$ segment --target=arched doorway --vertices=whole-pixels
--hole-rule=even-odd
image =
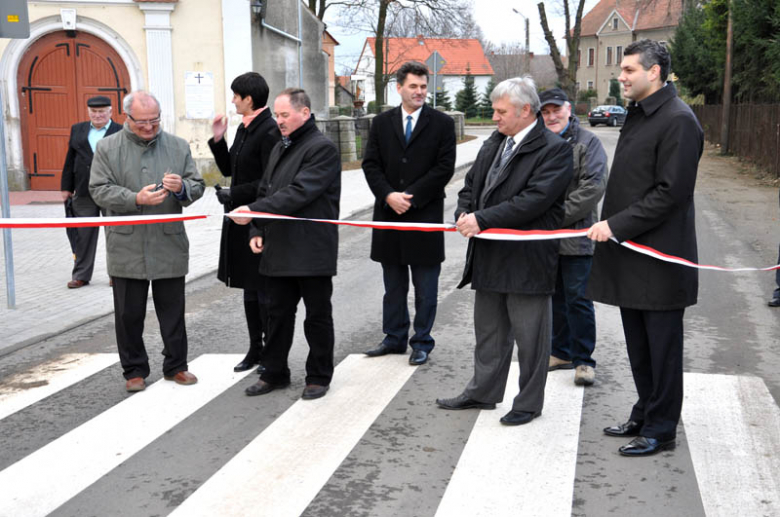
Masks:
[[[126,118],[121,105],[124,95],[130,91],[130,78],[121,57],[107,43],[88,33],[73,31],[59,31],[45,35],[31,45],[21,61],[18,70],[17,81],[25,166],[30,178],[30,187],[34,190],[59,190],[62,166],[66,155],[71,124],[87,119],[86,110],[86,99],[96,95],[104,95],[112,99],[114,122],[123,123]]]

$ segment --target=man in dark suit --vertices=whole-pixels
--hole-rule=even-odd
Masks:
[[[551,298],[555,290],[559,245],[555,240],[522,242],[471,238],[486,229],[551,230],[559,229],[563,219],[565,194],[572,177],[573,151],[568,143],[547,129],[539,113],[540,103],[533,79],[526,77],[504,80],[490,93],[497,129],[484,143],[459,193],[456,215],[458,231],[469,240],[465,271],[459,288],[470,283],[475,292],[474,323],[476,341],[474,375],[461,394],[453,398],[436,400],[441,408],[451,410],[474,409],[492,409],[503,400],[515,341],[518,347],[520,393],[513,399],[512,410],[499,420],[504,425],[528,424],[542,413],[551,345],[552,311]]]
[[[74,124],[71,129],[68,149],[61,179],[61,191],[64,202],[71,198],[73,211],[76,217],[97,217],[101,212],[89,194],[89,184],[90,170],[96,145],[99,140],[120,130],[123,126],[111,121],[111,100],[104,96],[96,96],[87,100],[87,110],[90,121]],[[99,230],[97,227],[77,228],[77,241],[74,257],[74,266],[71,280],[67,284],[67,288],[79,288],[88,284],[92,277]]]
[[[408,61],[396,72],[397,90],[402,99],[402,105],[377,116],[373,121],[362,165],[368,184],[376,198],[374,213],[374,221],[442,223],[443,219],[444,189],[454,173],[456,145],[453,119],[425,105],[427,91],[428,71],[426,65]],[[385,291],[383,306],[383,330],[385,337],[378,347],[365,353],[371,357],[393,353],[404,354],[408,343],[413,350],[408,361],[412,365],[423,365],[436,344],[431,334],[437,308],[438,280],[444,256],[444,241],[442,232],[415,232],[374,229],[372,236],[371,259],[382,264]],[[415,292],[414,336],[408,338],[410,322],[407,301],[410,270]]]
[[[627,422],[603,429],[608,436],[637,437],[619,449],[620,455],[644,456],[675,447],[676,430],[683,402],[683,318],[685,308],[697,302],[698,274],[696,269],[661,261],[635,252],[608,240],[632,241],[693,262],[698,261],[695,227],[694,192],[698,164],[703,148],[703,132],[693,112],[678,96],[672,83],[665,84],[671,63],[668,51],[658,42],[646,39],[637,41],[626,47],[618,80],[623,84],[625,97],[631,100],[625,122],[618,141],[603,206],[601,220],[589,229],[587,236],[598,242],[588,284],[588,295],[592,300],[620,307],[627,349],[638,397]]]

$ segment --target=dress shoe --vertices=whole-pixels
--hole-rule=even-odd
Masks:
[[[72,280],[67,283],[67,287],[70,289],[76,289],[84,286],[89,284],[89,281],[77,280]]]
[[[260,362],[249,355],[251,354],[247,354],[243,360],[234,367],[234,372],[241,372],[249,370],[253,368]]]
[[[409,358],[409,364],[415,366],[422,365],[426,363],[428,359],[428,353],[424,351],[420,350],[413,350]]]
[[[261,363],[255,371],[256,374],[261,375],[264,373],[265,373],[266,369]]]
[[[638,436],[643,425],[643,423],[630,420],[625,423],[609,427],[603,429],[604,433],[610,436],[621,437]]]
[[[655,454],[664,450],[673,450],[676,446],[676,441],[675,439],[664,441],[659,440],[642,436],[638,436],[637,438],[633,439],[630,443],[619,448],[619,453],[624,456],[646,456]]]
[[[141,377],[133,377],[135,378],[128,379],[126,383],[126,391],[131,392],[136,392],[143,391],[146,387],[144,379]]]
[[[245,393],[248,396],[254,396],[263,395],[275,390],[287,387],[289,384],[289,382],[282,384],[273,384],[266,382],[262,380],[258,380],[256,383],[246,388]]]
[[[586,365],[580,365],[576,367],[574,381],[575,385],[582,386],[590,386],[594,384],[595,380],[595,370],[593,367]]]
[[[164,376],[164,379],[168,381],[174,381],[178,384],[183,385],[191,385],[197,383],[198,381],[197,377],[193,374],[187,371],[181,371],[172,376]]]
[[[389,354],[404,354],[406,351],[405,347],[402,349],[393,348],[382,342],[374,349],[370,350],[364,353],[369,357],[376,357],[383,356]]]
[[[559,358],[553,355],[551,355],[549,360],[548,371],[553,371],[563,369],[567,370],[574,369],[574,365],[571,361],[567,361]]]
[[[329,386],[326,386],[310,384],[305,386],[301,398],[305,400],[309,400],[316,399],[322,397],[326,394],[329,389]]]
[[[453,410],[474,409],[486,409],[491,410],[496,408],[495,403],[484,403],[469,398],[463,394],[462,394],[450,399],[437,399],[436,404],[443,409]]]
[[[775,296],[768,302],[768,306],[771,307],[780,307],[780,296]]]
[[[510,426],[514,426],[526,424],[537,417],[541,415],[541,411],[537,412],[533,412],[517,411],[513,410],[500,418],[500,423],[506,425]]]

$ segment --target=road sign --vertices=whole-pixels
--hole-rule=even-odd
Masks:
[[[3,0],[0,4],[0,38],[7,38],[24,39],[29,37],[30,33],[29,20],[27,4],[27,0]]]
[[[438,52],[439,51],[434,51],[425,63],[431,72],[436,75],[441,71],[446,64],[446,62],[443,58]]]

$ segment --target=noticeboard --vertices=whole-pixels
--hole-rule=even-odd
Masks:
[[[0,38],[24,39],[29,38],[30,31],[27,0],[2,0],[0,3]]]

